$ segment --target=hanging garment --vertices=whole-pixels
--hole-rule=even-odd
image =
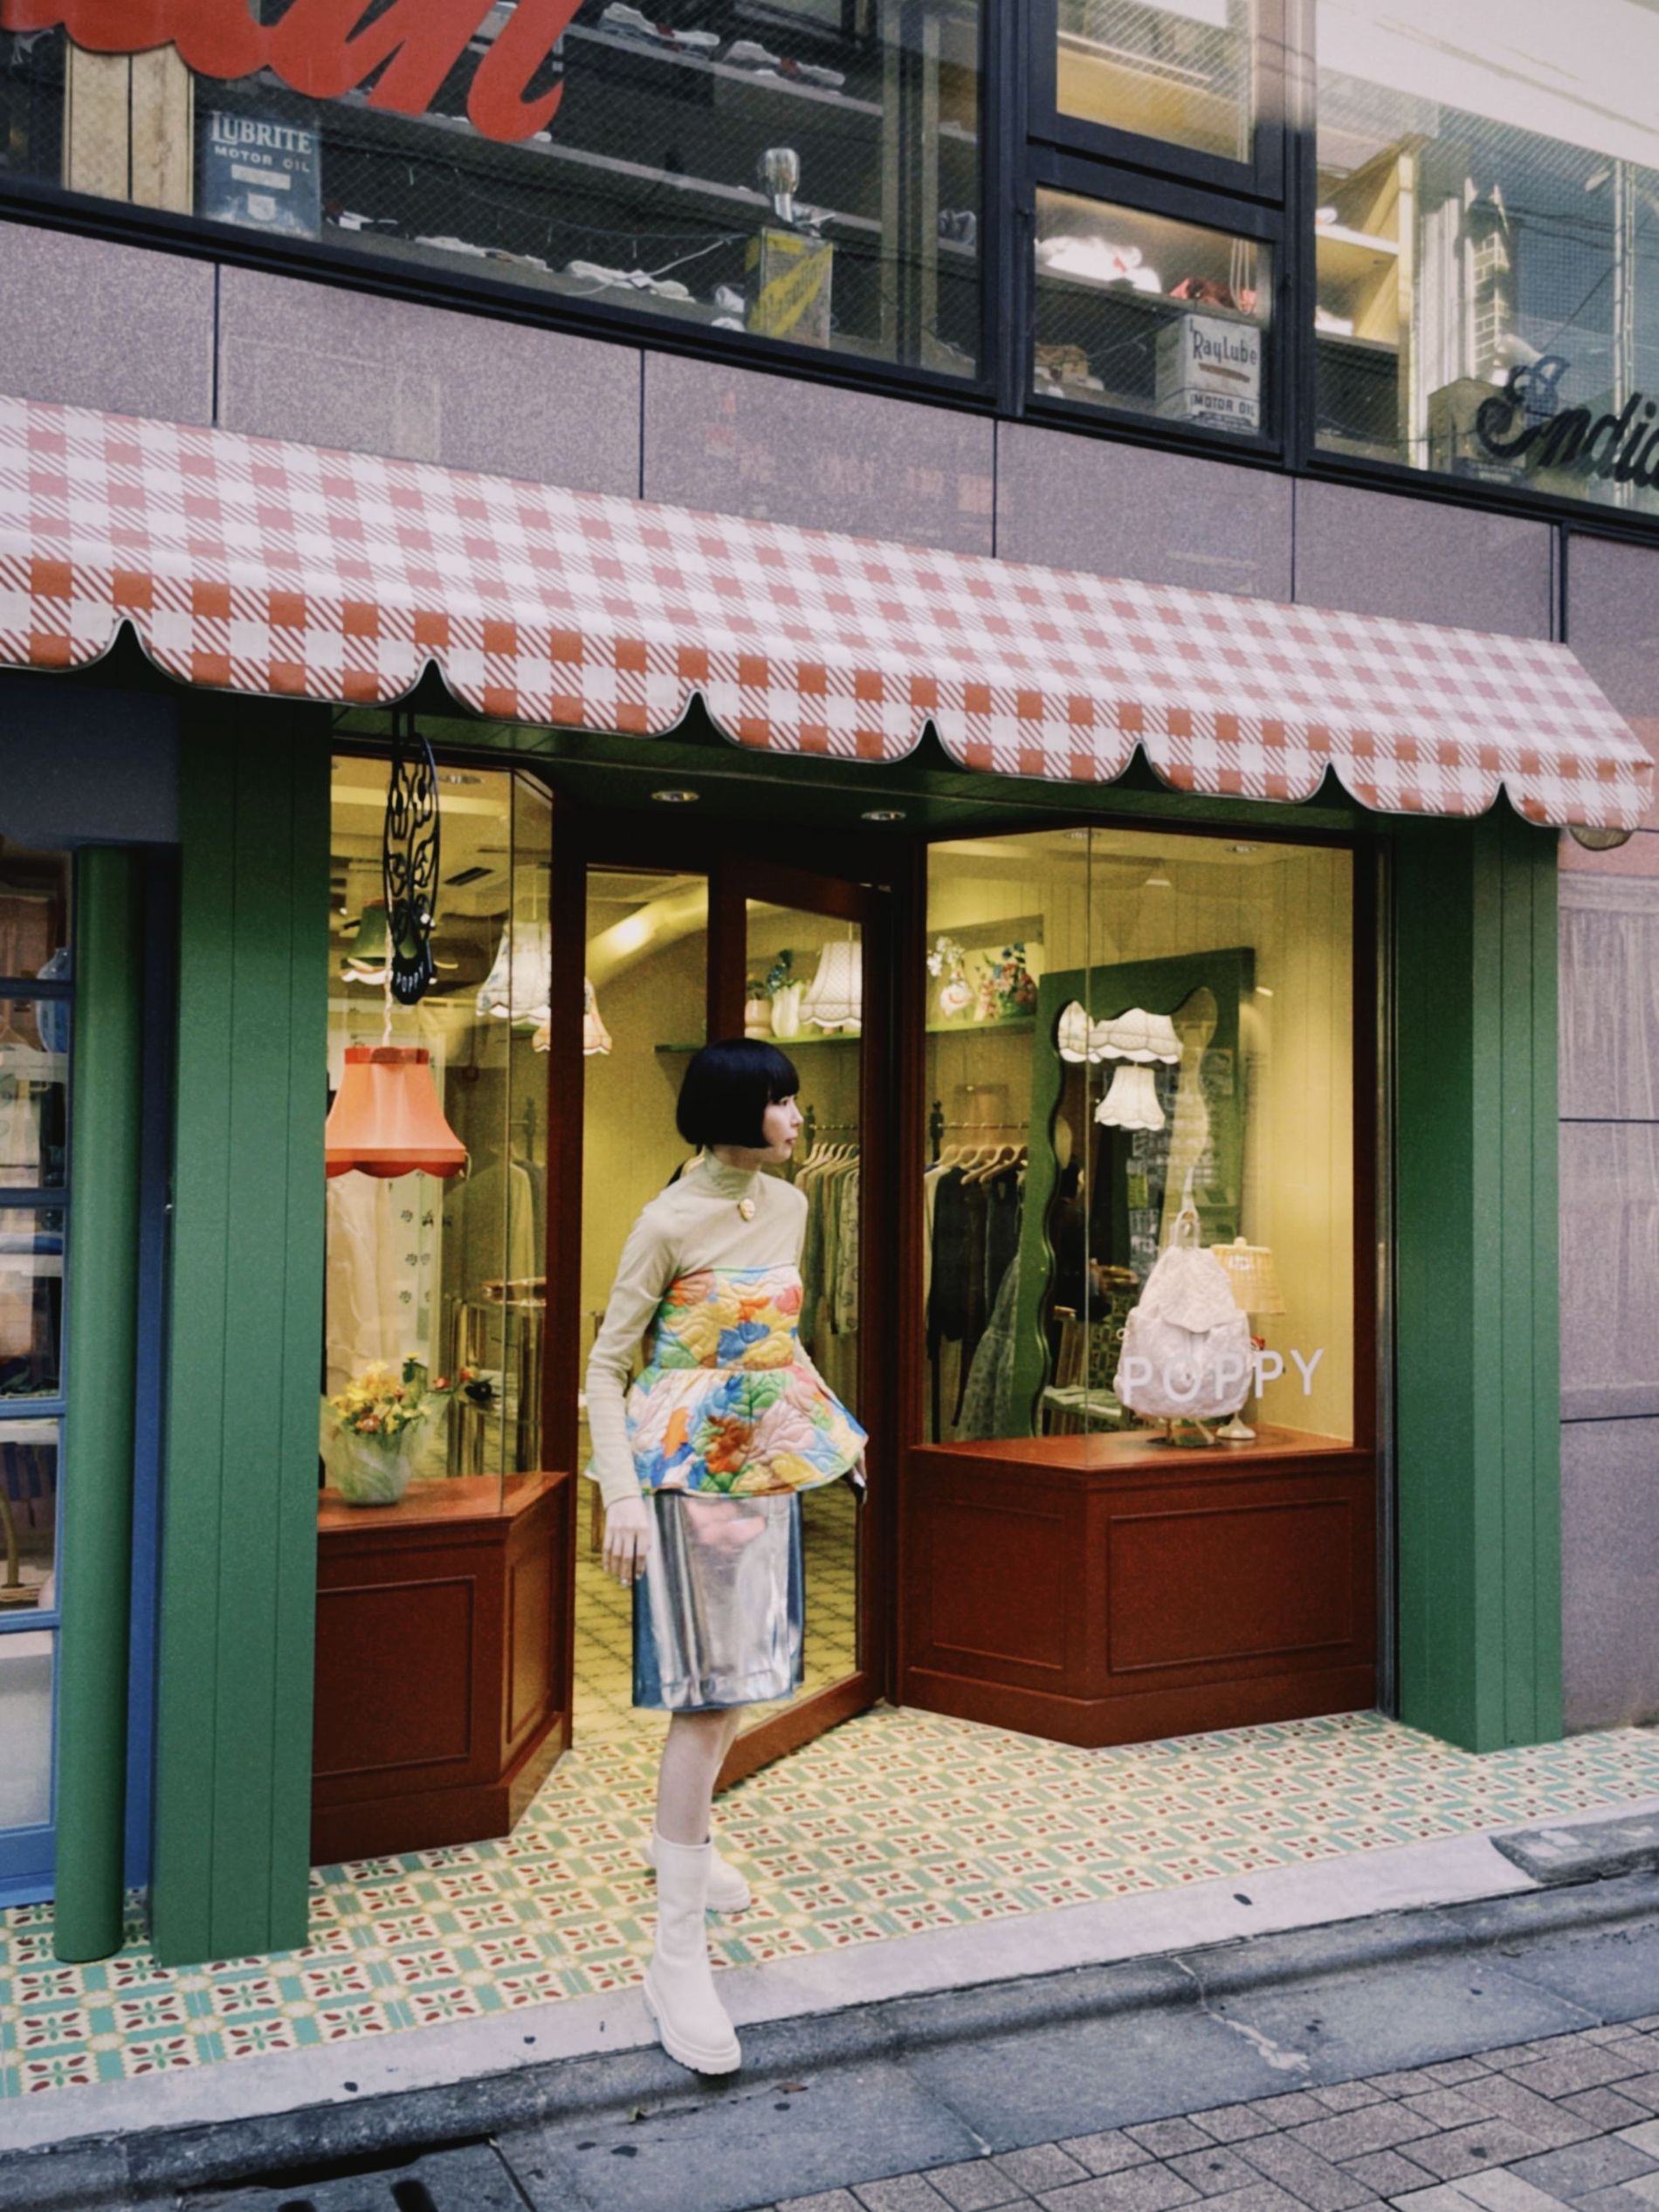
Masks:
[[[1020,1178],[1013,1171],[998,1175],[983,1186],[988,1199],[985,1253],[985,1302],[988,1312],[994,1310],[1005,1274],[1016,1257],[1019,1248],[1022,1208],[1022,1191]]]
[[[438,1222],[436,1191],[430,1178],[416,1175],[389,1180],[352,1173],[329,1179],[326,1190],[325,1352],[327,1393],[335,1394],[371,1362],[396,1366],[413,1356],[434,1370],[438,1364],[433,1309],[438,1267]]]
[[[1006,1437],[1011,1431],[1017,1308],[1018,1270],[1009,1267],[1004,1271],[990,1315],[962,1386],[960,1411],[956,1425],[957,1434],[966,1441]]]

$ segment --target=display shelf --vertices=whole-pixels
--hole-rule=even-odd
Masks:
[[[1397,359],[1401,351],[1400,341],[1363,336],[1360,334],[1315,331],[1316,346],[1366,354]]]
[[[1108,299],[1114,305],[1130,306],[1162,319],[1194,313],[1218,319],[1227,320],[1265,331],[1266,322],[1249,312],[1202,301],[1174,298],[1169,293],[1138,289],[1119,279],[1101,279],[1038,266],[1036,273],[1039,295],[1069,294],[1079,299]]]
[[[1398,240],[1337,224],[1315,227],[1316,260],[1320,277],[1345,285],[1362,282],[1393,266],[1401,257]]]

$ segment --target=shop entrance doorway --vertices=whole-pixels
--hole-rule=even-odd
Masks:
[[[787,1173],[809,1199],[801,1335],[823,1377],[871,1432],[871,1505],[862,1505],[844,1481],[808,1494],[803,1501],[807,1597],[806,1681],[789,1704],[754,1709],[722,1778],[737,1780],[872,1704],[884,1688],[878,1532],[886,1515],[886,1372],[891,1273],[876,1261],[891,1236],[890,1163],[871,1133],[891,1125],[887,894],[865,883],[776,864],[747,849],[728,850],[692,869],[644,855],[642,840],[597,832],[587,841],[579,1328],[581,1362],[597,1328],[623,1239],[639,1209],[688,1162],[674,1123],[675,1100],[690,1055],[709,1038],[747,1034],[771,1039],[796,1065],[805,1128]],[[590,1484],[578,1514],[573,1714],[577,1745],[660,1732],[662,1718],[632,1710],[630,1604],[600,1568],[601,1511]],[[585,1467],[589,1446],[584,1421],[577,1451]]]

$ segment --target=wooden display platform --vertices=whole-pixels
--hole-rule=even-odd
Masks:
[[[396,1506],[353,1508],[327,1488],[320,1493],[312,1855],[318,1865],[480,1840],[506,1834],[570,1738],[570,1714],[558,1705],[559,1659],[568,1587],[567,1476],[538,1474],[416,1481]]]
[[[1370,1707],[1375,1697],[1375,1480],[1373,1453],[1331,1439],[1263,1427],[1254,1445],[1168,1447],[1129,1432],[913,1448],[903,1501],[901,1702],[1089,1748]]]

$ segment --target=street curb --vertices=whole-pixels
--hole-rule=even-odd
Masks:
[[[355,2106],[324,2104],[231,2123],[200,2124],[10,2153],[0,2165],[0,2212],[116,2212],[168,2201],[177,2191],[231,2183],[289,2168],[485,2138],[582,2118],[602,2126],[650,2106],[653,2116],[703,2106],[765,2080],[903,2056],[934,2046],[1156,2009],[1196,2009],[1264,1987],[1565,1931],[1600,1929],[1659,1914],[1659,1870],[1650,1868],[1578,1885],[1262,1935],[1130,1961],[898,1998],[744,2028],[746,2070],[724,2085],[697,2084],[656,2047],[533,2064],[450,2085],[376,2094]]]

